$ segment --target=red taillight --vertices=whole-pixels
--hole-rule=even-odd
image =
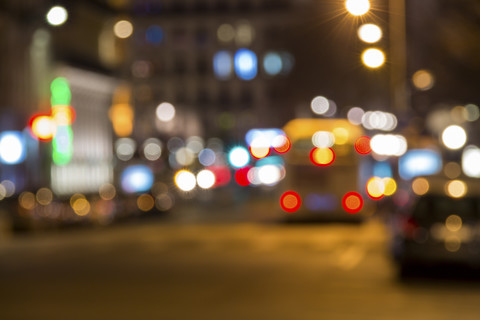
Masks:
[[[283,210],[289,213],[292,213],[296,211],[300,208],[301,204],[301,199],[297,192],[292,191],[288,191],[284,193],[283,193],[280,199],[280,204]]]

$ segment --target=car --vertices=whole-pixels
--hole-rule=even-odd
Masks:
[[[414,197],[411,203],[393,214],[391,218],[392,241],[391,251],[398,266],[401,275],[406,275],[420,268],[427,268],[447,266],[458,266],[480,268],[480,184],[476,181],[468,181],[460,179],[455,180],[432,178],[424,178],[430,187],[427,193]]]

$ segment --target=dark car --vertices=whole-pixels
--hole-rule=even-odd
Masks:
[[[480,267],[480,197],[476,195],[477,191],[475,187],[461,196],[453,196],[448,194],[448,190],[440,192],[442,188],[418,197],[407,207],[392,215],[392,253],[402,273],[406,273],[418,267],[429,267],[449,265],[454,266]]]

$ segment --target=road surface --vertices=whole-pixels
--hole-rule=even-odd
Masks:
[[[96,229],[83,229],[8,237],[0,239],[0,319],[278,319],[368,319],[373,320],[480,319],[480,283],[476,281],[455,281],[440,279],[422,279],[406,282],[398,280],[395,269],[388,255],[388,235],[381,221],[372,219],[363,224],[326,224],[298,225],[258,223],[176,223],[152,220],[134,224],[117,225]]]

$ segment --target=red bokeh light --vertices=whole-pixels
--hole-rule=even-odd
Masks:
[[[231,176],[230,169],[226,166],[212,166],[207,168],[214,173],[216,179],[214,187],[218,187],[227,185],[230,181],[231,180]]]
[[[355,192],[349,192],[344,195],[344,196],[342,200],[342,204],[345,211],[352,214],[359,212],[362,209],[363,205],[363,199],[361,195],[359,193]]]
[[[358,138],[357,138],[355,142],[355,150],[360,154],[364,155],[369,154],[372,150],[370,146],[370,138],[366,136],[362,136]]]
[[[250,182],[248,178],[248,173],[251,168],[251,166],[246,166],[235,171],[235,176],[234,174],[235,180],[240,186],[246,186],[250,185]]]
[[[280,199],[280,204],[283,210],[287,212],[292,213],[296,211],[300,208],[301,204],[301,199],[297,192],[292,191],[288,191],[284,193],[283,193]]]

